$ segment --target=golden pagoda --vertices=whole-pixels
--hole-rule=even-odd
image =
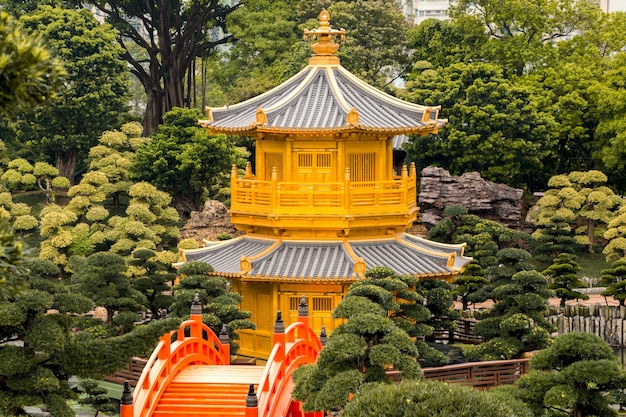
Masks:
[[[343,68],[337,55],[337,36],[344,38],[344,30],[331,29],[329,12],[320,13],[320,28],[305,32],[305,37],[313,40],[311,47],[314,53],[303,70],[276,88],[242,103],[218,108],[207,108],[208,119],[198,122],[213,134],[233,134],[253,137],[256,141],[255,173],[249,162],[243,177],[233,165],[231,176],[231,221],[246,235],[227,241],[206,243],[205,247],[184,252],[185,261],[198,260],[209,263],[218,275],[232,278],[233,290],[243,295],[242,309],[251,311],[258,328],[254,331],[242,330],[240,354],[265,358],[270,353],[275,310],[281,310],[287,325],[296,319],[300,296],[306,294],[310,308],[310,323],[317,332],[324,325],[329,332],[337,325],[330,315],[351,283],[363,278],[367,268],[386,265],[398,273],[427,278],[449,279],[460,272],[470,259],[463,256],[464,245],[450,245],[433,242],[404,232],[417,219],[416,188],[417,176],[414,164],[398,173],[393,172],[393,138],[401,135],[434,133],[447,122],[437,117],[440,107],[419,105],[400,100],[367,84]]]

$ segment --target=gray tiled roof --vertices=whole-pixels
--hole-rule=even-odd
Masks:
[[[216,132],[243,132],[256,130],[289,131],[309,132],[314,131],[336,131],[344,129],[404,133],[414,133],[434,126],[438,128],[445,124],[445,120],[437,119],[438,108],[422,106],[401,100],[374,88],[351,74],[340,65],[324,65],[322,66],[309,66],[286,82],[275,88],[259,96],[235,105],[209,109],[209,120],[200,121],[200,124]],[[358,124],[354,125],[348,124],[348,115],[354,108],[358,114]],[[267,118],[266,123],[261,124],[257,122],[257,114],[260,110]],[[427,122],[422,122],[425,111]]]
[[[205,248],[188,251],[185,251],[185,256],[187,261],[198,260],[210,264],[215,271],[231,274],[236,274],[240,272],[240,262],[241,256],[249,256],[260,253],[271,246],[276,241],[270,240],[253,239],[244,237],[215,244]]]
[[[274,277],[293,280],[311,278],[320,280],[339,279],[355,279],[356,275],[353,270],[354,264],[346,252],[341,242],[318,243],[300,242],[283,242],[280,246],[262,258],[252,262],[252,269],[249,275]]]
[[[446,266],[448,256],[443,254],[439,256],[418,251],[395,240],[385,240],[387,241],[356,242],[350,243],[356,255],[364,258],[368,269],[377,266],[385,266],[391,268],[398,274],[417,275],[436,275],[443,274],[447,275],[452,273],[452,269]]]
[[[260,257],[256,257],[278,241],[274,239],[266,239],[250,238],[246,236],[200,249],[185,252],[187,261],[197,260],[209,263],[216,272],[256,279],[289,281],[312,280],[318,281],[353,280],[360,278],[354,271],[355,261],[342,241],[282,241],[272,250]],[[367,269],[377,266],[388,266],[398,273],[422,276],[447,275],[455,273],[471,259],[462,256],[462,245],[446,245],[428,241],[408,234],[401,234],[396,238],[366,241],[348,241],[347,245],[351,247],[357,258],[363,258]],[[251,270],[247,272],[240,270],[240,261],[243,256],[250,260]],[[446,266],[451,252],[456,254],[454,268]]]
[[[407,142],[408,142],[409,138],[407,135],[397,135],[392,138],[392,142],[393,150],[403,150],[403,144]]]

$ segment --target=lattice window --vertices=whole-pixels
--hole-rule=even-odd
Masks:
[[[376,177],[375,167],[376,157],[376,153],[355,153],[350,155],[350,180],[354,182],[361,182],[374,181]]]
[[[313,297],[312,299],[312,303],[311,310],[315,312],[323,311],[327,312],[328,311],[332,311],[333,309],[333,301],[332,297]]]
[[[311,153],[299,153],[298,156],[298,166],[301,167],[313,167],[313,154]]]
[[[331,154],[329,153],[321,153],[316,155],[317,157],[317,167],[331,167]]]
[[[265,168],[266,180],[270,180],[273,168],[276,167],[277,171],[277,177],[278,181],[283,181],[283,157],[282,153],[265,153]]]

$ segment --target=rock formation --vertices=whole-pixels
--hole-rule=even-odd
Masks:
[[[214,200],[210,200],[205,203],[203,210],[199,212],[194,210],[191,214],[190,218],[184,226],[181,232],[181,238],[195,238],[200,244],[203,239],[210,240],[217,240],[217,236],[224,233],[227,233],[234,237],[241,235],[243,233],[236,230],[235,226],[231,223],[227,207],[221,202]]]
[[[428,166],[421,171],[420,188],[418,199],[421,209],[422,221],[429,226],[437,223],[441,218],[443,211],[447,206],[455,204],[461,205],[467,208],[469,213],[478,215],[483,218],[494,220],[508,227],[519,227],[522,220],[523,190],[513,188],[503,184],[499,184],[483,179],[478,172],[466,173],[460,176],[453,176],[443,168]]]

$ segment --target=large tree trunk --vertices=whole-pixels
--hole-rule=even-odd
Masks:
[[[75,175],[77,160],[77,149],[70,149],[65,151],[57,150],[55,154],[56,163],[56,167],[59,171],[59,174],[69,179],[70,182],[73,186],[75,183]]]

